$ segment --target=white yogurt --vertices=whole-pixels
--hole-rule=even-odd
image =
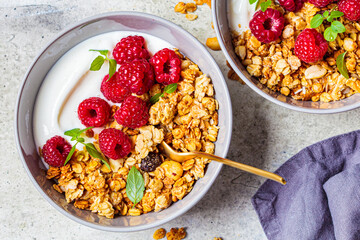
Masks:
[[[245,30],[249,29],[249,23],[252,18],[252,17],[255,12],[256,3],[255,3],[251,5],[250,4],[248,0],[227,0],[227,11],[228,21],[230,29],[239,32],[245,31]]]
[[[169,43],[151,35],[141,33],[125,31],[116,31],[93,37],[82,42],[71,49],[58,60],[48,73],[41,86],[35,103],[33,119],[33,124],[34,138],[36,145],[41,147],[45,144],[47,140],[56,135],[62,136],[66,138],[70,141],[69,137],[64,136],[64,132],[70,129],[77,128],[84,128],[79,119],[77,113],[78,105],[85,99],[91,97],[98,97],[105,99],[100,90],[100,86],[103,78],[108,72],[108,63],[106,62],[99,71],[89,71],[90,64],[99,54],[95,52],[90,52],[89,49],[106,49],[112,52],[112,50],[121,38],[131,35],[139,35],[144,37],[146,41],[147,47],[151,55],[164,48],[175,48]],[[77,148],[82,149],[82,145],[78,144]]]

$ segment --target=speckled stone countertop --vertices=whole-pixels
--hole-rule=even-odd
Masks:
[[[1,78],[0,91],[1,152],[0,171],[0,239],[152,239],[154,229],[133,233],[111,233],[92,229],[79,224],[67,218],[55,210],[37,191],[28,178],[20,160],[15,146],[13,125],[16,96],[24,74],[39,50],[61,30],[81,19],[97,14],[110,11],[137,11],[151,13],[176,23],[191,33],[203,43],[215,34],[211,27],[210,9],[206,5],[199,7],[196,13],[200,17],[191,23],[181,14],[175,14],[173,10],[177,0],[140,0],[112,1],[76,0],[50,1],[40,0],[34,1],[26,0],[10,1],[0,0],[0,74]],[[360,109],[334,115],[316,115],[300,113],[282,108],[264,99],[246,86],[227,79],[233,105],[234,124],[232,141],[228,158],[271,171],[275,170],[290,157],[306,146],[328,137],[358,129],[359,125]],[[199,203],[184,215],[162,226],[167,230],[173,227],[186,227],[188,234],[187,239],[211,239],[221,236],[224,240],[243,239],[266,239],[250,200],[264,179],[225,166],[211,189]],[[228,70],[223,53],[210,51],[226,76]]]

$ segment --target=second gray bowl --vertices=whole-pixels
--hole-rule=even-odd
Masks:
[[[228,21],[227,10],[227,6],[228,0],[212,0],[212,14],[215,31],[222,50],[228,62],[234,70],[249,87],[263,97],[281,106],[298,111],[310,113],[336,113],[351,110],[360,107],[360,94],[355,94],[348,98],[341,100],[327,103],[323,102],[301,101],[296,100],[290,97],[287,97],[277,92],[271,90],[259,82],[257,78],[250,76],[246,69],[242,64],[235,52],[234,47],[232,43],[232,39]],[[241,0],[246,1],[248,0]]]

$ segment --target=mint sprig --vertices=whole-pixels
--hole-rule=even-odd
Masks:
[[[82,133],[88,130],[94,128],[92,127],[87,127],[89,128],[82,129],[76,128],[69,130],[64,133],[64,135],[72,137],[71,140],[72,141],[77,141],[71,149],[68,155],[64,164],[64,166],[69,162],[76,149],[76,145],[79,143],[83,144],[88,152],[92,157],[100,159],[109,169],[111,169],[109,164],[107,162],[103,157],[102,155],[95,147],[92,143],[85,143],[85,139],[82,137],[81,136]]]
[[[331,23],[330,27],[327,27],[324,32],[324,36],[325,40],[331,42],[336,40],[338,34],[346,31],[345,27],[340,21],[336,20],[334,22],[334,19],[338,18],[344,15],[344,13],[340,11],[334,11],[328,12],[330,11],[326,11],[321,15],[322,14],[317,14],[311,19],[310,26],[312,28],[316,28],[322,25],[324,21],[325,20]],[[339,71],[344,77],[348,79],[349,77],[347,69],[344,60],[346,52],[344,53],[339,55],[336,60],[337,67]]]
[[[255,9],[257,10],[260,6],[261,11],[265,12],[267,9],[267,8],[271,6],[272,2],[272,0],[249,0],[249,2],[251,5],[257,2]]]
[[[164,92],[168,93],[169,94],[174,93],[178,86],[178,84],[176,83],[175,83],[167,85],[164,89]],[[158,93],[156,94],[152,97],[151,96],[150,103],[153,104],[159,101],[160,99],[160,97],[164,97],[164,93]]]
[[[113,59],[109,59],[108,56],[109,50],[101,50],[91,49],[88,51],[93,51],[98,52],[102,55],[97,56],[92,62],[90,68],[91,71],[99,71],[106,60],[109,61],[109,76],[108,80],[113,76],[116,71],[117,62]]]
[[[345,52],[341,54],[337,57],[336,61],[337,67],[340,73],[347,79],[349,79],[349,76],[348,71],[346,67],[345,60],[345,56],[347,52]]]
[[[334,11],[328,12],[330,11],[326,11],[322,14],[324,15],[318,14],[316,14],[312,19],[310,23],[311,28],[316,28],[323,24],[324,20],[326,20],[331,23],[331,26],[326,28],[324,32],[324,38],[328,41],[330,42],[335,40],[337,36],[338,33],[342,33],[346,31],[346,29],[344,25],[339,21],[334,21],[334,19],[338,18],[344,15],[345,14],[340,11]]]
[[[145,188],[144,184],[145,186],[144,180],[142,174],[138,171],[136,167],[133,166],[129,172],[128,177],[127,175],[126,192],[127,196],[131,201],[133,203],[133,207],[139,202],[140,202],[143,197],[143,195]]]

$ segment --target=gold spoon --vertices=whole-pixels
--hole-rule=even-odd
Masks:
[[[286,182],[284,178],[276,174],[244,164],[216,156],[212,154],[202,152],[198,152],[192,151],[194,152],[179,153],[175,151],[167,144],[163,141],[162,140],[160,150],[169,158],[175,161],[179,162],[183,162],[190,159],[197,157],[201,157],[217,161],[224,164],[250,173],[270,179],[280,183],[284,185],[286,184]]]

